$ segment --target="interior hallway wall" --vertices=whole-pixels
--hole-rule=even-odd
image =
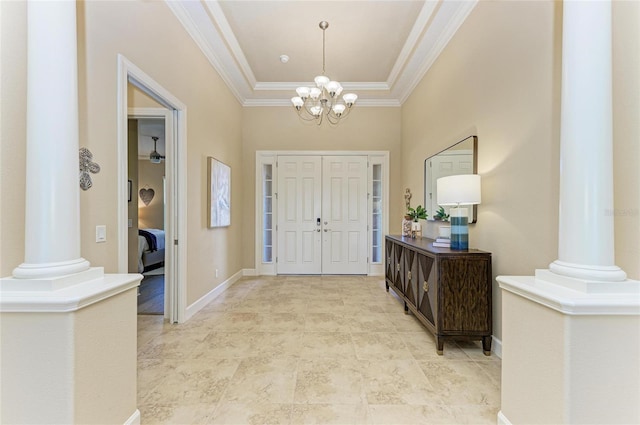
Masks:
[[[478,136],[478,171],[482,176],[482,203],[478,208],[478,223],[470,226],[470,247],[493,252],[493,275],[532,275],[535,269],[545,268],[557,258],[558,239],[561,47],[562,43],[562,3],[549,1],[500,1],[479,3],[402,108],[403,157],[402,183],[423,194],[423,160],[472,133]],[[614,2],[614,109],[615,181],[616,211],[630,211],[629,215],[616,217],[616,237],[617,263],[633,278],[640,279],[640,250],[638,202],[638,139],[638,74],[638,55],[637,2]],[[494,335],[501,339],[501,301],[499,287],[493,282],[493,311]]]
[[[80,145],[90,149],[101,168],[100,174],[92,175],[93,188],[81,194],[81,255],[95,266],[104,266],[107,273],[117,272],[117,55],[122,54],[187,106],[187,212],[186,216],[188,236],[187,305],[193,303],[232,275],[241,269],[242,238],[234,236],[240,233],[243,207],[241,193],[243,177],[241,170],[241,106],[164,2],[78,2],[78,41]],[[2,263],[0,269],[2,276],[8,276],[24,258],[24,179],[26,127],[26,2],[0,2],[2,9],[2,78],[10,77],[11,84],[3,84],[2,173]],[[214,156],[232,167],[232,218],[230,227],[211,230],[206,227],[206,156]],[[95,225],[107,225],[107,242],[95,244]],[[5,130],[5,119],[12,124]],[[215,269],[219,269],[219,277],[215,277]]]
[[[242,238],[245,249],[243,256],[243,264],[245,268],[254,268],[255,264],[255,161],[256,151],[265,150],[318,151],[370,151],[379,150],[389,151],[389,192],[389,228],[391,233],[399,233],[401,224],[403,199],[402,195],[404,191],[400,186],[401,153],[400,108],[386,107],[356,107],[347,118],[337,126],[333,127],[324,122],[320,127],[313,123],[301,121],[292,107],[249,107],[243,109],[243,164],[244,178],[243,191],[245,210]]]

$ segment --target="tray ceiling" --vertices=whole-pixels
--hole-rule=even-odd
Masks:
[[[401,0],[379,1],[362,0],[354,1],[254,1],[168,0],[167,4],[221,76],[243,106],[288,106],[297,86],[311,84],[314,77],[322,73],[322,31],[317,25],[322,20],[330,22],[326,33],[326,75],[340,82],[347,91],[353,91],[359,96],[358,104],[364,106],[400,106],[418,83],[476,4],[477,0]],[[280,55],[288,55],[288,63],[281,63]]]

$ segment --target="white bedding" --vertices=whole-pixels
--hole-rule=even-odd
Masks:
[[[144,252],[149,252],[150,248],[146,238],[139,235],[138,240],[138,272],[142,273],[145,267],[149,265],[144,263],[143,258]],[[165,246],[165,231],[158,229],[141,229],[152,233],[156,237],[157,251],[164,250]]]

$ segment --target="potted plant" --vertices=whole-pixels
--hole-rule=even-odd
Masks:
[[[416,238],[417,236],[421,236],[421,225],[418,220],[421,219],[427,220],[427,210],[420,205],[418,205],[415,209],[410,207],[408,208],[407,215],[413,222],[411,225],[411,237]]]
[[[440,206],[438,210],[434,216],[434,220],[441,221],[448,221],[450,216],[447,214],[442,206]]]
[[[413,221],[417,223],[419,219],[424,219],[426,220],[428,216],[427,213],[426,209],[424,208],[420,205],[418,205],[415,209],[410,207],[409,207],[406,215]]]

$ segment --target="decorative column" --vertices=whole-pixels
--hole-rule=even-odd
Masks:
[[[27,5],[28,20],[27,125],[26,201],[25,210],[25,262],[12,271],[15,278],[28,279],[53,278],[87,270],[91,264],[80,256],[78,104],[77,71],[76,1],[29,1]]]
[[[559,275],[595,281],[624,281],[626,273],[614,264],[614,216],[609,212],[613,207],[612,86],[612,16],[610,1],[583,2],[570,0],[563,3],[563,37],[560,172],[560,202],[558,259],[550,265],[550,270]]]
[[[626,279],[626,273],[615,265],[613,215],[607,212],[613,208],[612,101],[612,5],[610,0],[592,1],[564,0],[563,27],[560,186],[559,258],[546,270],[535,270],[535,276],[500,276],[496,278],[502,291],[502,387],[501,410],[498,415],[498,424],[542,423],[569,424],[599,423],[618,424],[640,423],[640,291],[640,282]]]
[[[142,277],[138,274],[105,275],[101,267],[90,268],[88,262],[80,257],[78,110],[76,39],[76,1],[27,1],[28,50],[27,145],[25,235],[25,262],[15,269],[12,277],[0,279],[0,407],[0,423],[22,424],[49,423],[72,424],[140,424],[140,413],[136,407],[136,358],[137,288]]]

